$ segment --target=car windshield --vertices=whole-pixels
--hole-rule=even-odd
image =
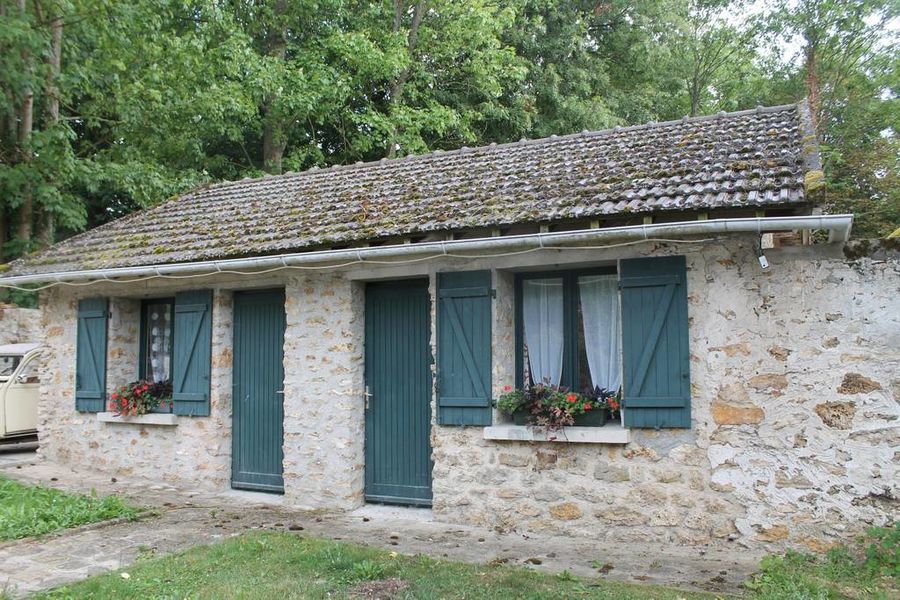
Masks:
[[[21,360],[21,356],[0,355],[0,377],[10,377],[15,371]]]

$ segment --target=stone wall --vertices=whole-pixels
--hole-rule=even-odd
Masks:
[[[674,245],[657,243],[602,250],[552,250],[501,259],[447,259],[404,266],[376,266],[289,276],[211,278],[203,283],[214,288],[212,416],[208,418],[178,417],[178,427],[108,424],[74,410],[74,352],[78,294],[111,296],[109,386],[135,376],[138,298],[173,295],[177,284],[165,281],[94,286],[86,290],[54,289],[41,295],[48,352],[40,409],[41,453],[49,459],[90,466],[114,474],[128,474],[223,491],[229,487],[231,440],[231,341],[232,289],[286,287],[284,468],[286,501],[292,505],[346,509],[362,505],[364,480],[364,281],[428,275],[433,297],[437,270],[494,268],[493,339],[493,392],[514,381],[513,270],[558,268],[646,255],[685,254],[688,266],[693,428],[689,430],[637,431],[626,446],[485,441],[482,428],[432,427],[435,517],[448,521],[472,523],[503,530],[544,531],[619,540],[804,545],[821,549],[822,542],[898,516],[900,442],[900,259],[846,259],[833,247],[786,248],[767,252],[772,268],[760,271],[750,236]]]
[[[113,475],[147,477],[175,484],[187,484],[208,489],[226,489],[230,478],[231,350],[231,315],[230,292],[215,292],[213,316],[211,417],[205,418],[179,417],[177,426],[167,426],[101,422],[94,413],[75,412],[75,357],[78,297],[83,297],[62,288],[42,293],[43,324],[45,335],[44,373],[39,404],[39,455],[57,462],[84,465]],[[107,391],[137,379],[140,300],[133,298],[111,297],[107,358]],[[91,296],[105,293],[103,288],[90,291]]]
[[[669,247],[654,247],[652,254],[686,253],[688,261],[693,428],[689,430],[637,431],[627,446],[485,441],[480,428],[433,428],[435,515],[445,520],[471,523],[503,530],[545,531],[620,540],[667,541],[695,544],[732,540],[747,544],[773,543],[822,549],[822,539],[837,538],[900,515],[900,260],[848,260],[820,247],[769,251],[770,270],[760,271],[750,238],[704,245],[698,253]],[[495,314],[495,394],[512,371],[501,363],[513,360],[507,349],[511,307],[498,298]]]
[[[363,503],[364,461],[363,363],[364,321],[363,285],[338,274],[317,274],[289,279],[286,289],[285,389],[284,460],[285,493],[288,503],[308,507],[353,508]]]
[[[4,344],[40,342],[42,335],[40,310],[0,304],[0,345]]]

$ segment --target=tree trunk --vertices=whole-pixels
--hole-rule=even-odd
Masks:
[[[50,52],[47,59],[48,69],[46,94],[47,98],[47,130],[58,126],[60,114],[60,94],[58,84],[58,80],[61,68],[61,57],[63,33],[63,20],[61,15],[55,15],[49,23],[51,37]],[[41,245],[50,245],[54,242],[56,221],[54,213],[45,209],[41,213],[38,236]]]
[[[417,43],[418,32],[427,9],[427,0],[420,0],[415,6],[407,40],[407,52],[409,56],[410,63],[414,60],[413,56]],[[399,103],[406,84],[412,73],[412,63],[402,71],[389,90],[388,101],[388,110]],[[402,15],[406,6],[404,0],[395,0],[394,32],[398,31],[401,24]],[[388,145],[385,156],[390,159],[396,157],[396,139],[398,132],[394,126],[388,138]]]
[[[283,125],[280,120],[276,115],[271,114],[268,101],[263,110],[263,116],[264,120],[263,129],[263,153],[264,169],[271,174],[281,174],[283,171],[283,157],[287,143]]]
[[[286,125],[274,107],[277,96],[271,95],[265,98],[262,109],[263,121],[263,168],[270,174],[281,174],[283,170],[283,158],[287,143]],[[269,29],[264,36],[266,53],[282,62],[286,59],[287,41],[287,33],[281,18],[287,9],[284,0],[279,0],[273,7],[274,18]]]
[[[701,96],[700,87],[699,76],[695,71],[690,86],[690,117],[694,117],[698,115],[700,104],[700,94]],[[695,67],[696,70],[699,67]]]
[[[30,163],[32,158],[31,145],[31,137],[33,126],[34,93],[31,84],[27,82],[19,112],[19,117],[17,141],[18,149],[18,163]],[[23,193],[24,197],[19,208],[18,217],[17,236],[23,241],[30,242],[33,230],[33,200],[31,186],[26,184],[26,188]],[[17,7],[24,19],[26,11],[26,0],[17,0]],[[30,74],[31,55],[24,55],[26,66],[26,76]]]
[[[4,116],[2,125],[3,129],[0,133],[0,161],[12,161],[13,159],[11,152],[15,146],[16,134],[16,126],[15,111],[9,109]],[[5,245],[8,240],[8,229],[7,206],[5,200],[0,200],[0,263],[5,262]],[[7,19],[7,6],[5,2],[0,1],[0,19]],[[0,47],[0,52],[4,52],[8,51],[8,47]]]
[[[818,70],[818,64],[815,47],[808,43],[804,51],[805,57],[806,79],[806,88],[809,107],[814,129],[818,130],[820,122],[821,100],[821,94]]]

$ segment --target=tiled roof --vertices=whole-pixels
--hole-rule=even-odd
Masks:
[[[433,232],[590,218],[603,219],[625,214],[746,207],[790,206],[805,203],[804,174],[819,167],[813,138],[809,137],[805,104],[798,104],[526,141],[264,177],[208,186],[63,241],[35,255],[14,262],[4,276],[171,263],[272,254]]]

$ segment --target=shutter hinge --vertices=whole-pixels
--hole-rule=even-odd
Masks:
[[[494,288],[489,289],[490,297],[496,299],[497,295],[496,289]]]

